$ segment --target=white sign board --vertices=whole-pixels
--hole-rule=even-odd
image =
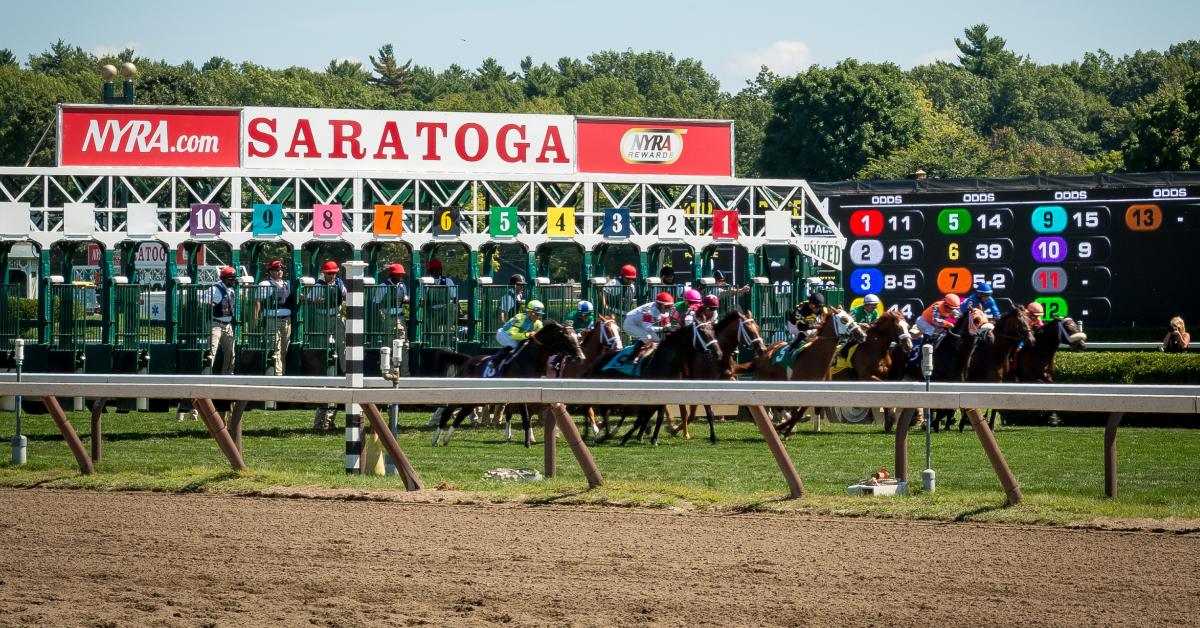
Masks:
[[[158,219],[158,205],[151,203],[132,203],[127,206],[126,221],[126,231],[131,236],[152,236],[161,230]]]
[[[0,206],[0,236],[21,237],[28,235],[30,231],[30,203],[24,202],[17,203],[13,202],[2,202]]]
[[[439,173],[477,176],[481,173],[544,174],[568,174],[576,171],[576,141],[574,117],[557,115],[444,112],[353,110],[298,108],[245,107],[242,111],[243,139],[241,161],[243,168],[254,168],[349,171],[391,171],[409,174]]]
[[[784,210],[773,210],[765,212],[765,225],[764,236],[770,240],[786,240],[792,236],[792,216],[790,211]]]
[[[63,231],[68,236],[92,236],[95,232],[95,206],[91,203],[65,203],[63,210]]]
[[[678,240],[683,238],[685,234],[685,215],[682,210],[674,209],[660,209],[658,213],[658,234],[660,238]]]

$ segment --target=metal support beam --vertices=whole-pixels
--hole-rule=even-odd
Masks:
[[[1105,468],[1104,487],[1105,497],[1114,498],[1117,493],[1117,431],[1124,414],[1118,412],[1109,414],[1105,429],[1104,442],[1104,464]]]
[[[749,406],[749,410],[789,487],[789,499],[797,499],[803,497],[804,493],[803,483],[791,460],[789,455],[768,415],[765,406]]]

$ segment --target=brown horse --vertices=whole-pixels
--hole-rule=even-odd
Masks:
[[[735,308],[717,321],[714,328],[724,360],[719,377],[723,379],[736,379],[735,374],[737,353],[741,347],[749,347],[756,358],[768,349],[761,335],[761,329],[750,313]],[[689,422],[696,417],[696,406],[680,406],[681,424],[678,429],[673,429],[672,433],[682,432],[685,439],[690,439]],[[711,422],[713,414],[711,406],[703,406]],[[685,370],[684,379],[699,379]]]
[[[1017,353],[1022,346],[1032,346],[1035,342],[1031,324],[1024,305],[1016,305],[996,321],[992,329],[981,332],[966,363],[964,380],[968,382],[993,383],[1000,383],[1015,374]],[[965,411],[959,421],[959,432],[964,430],[967,419]],[[994,429],[994,414],[988,418],[990,426]]]
[[[573,356],[567,356],[551,365],[548,376],[554,378],[582,378],[595,371],[597,365],[604,364],[623,348],[620,331],[614,317],[600,315],[593,326],[584,332],[580,339],[580,346],[584,358],[578,359]],[[593,436],[600,433],[594,408],[587,405],[586,414],[587,427]]]
[[[1054,358],[1060,346],[1065,344],[1078,351],[1086,348],[1087,336],[1079,328],[1078,324],[1071,318],[1054,318],[1035,332],[1035,342],[1021,347],[1017,353],[1015,367],[1009,374],[1009,381],[1041,383],[1053,383]]]
[[[753,360],[748,367],[738,366],[736,372],[754,372],[758,378],[765,380],[820,381],[828,380],[834,356],[841,338],[849,334],[852,342],[865,340],[865,333],[846,312],[836,308],[826,313],[817,323],[817,328],[813,338],[801,349],[792,353],[785,367],[776,363],[775,356],[786,347],[787,343],[782,341],[771,345],[764,353]],[[803,415],[804,407],[790,412],[791,416],[780,426],[781,434],[788,435]]]
[[[852,379],[866,381],[881,381],[888,378],[892,368],[893,357],[892,344],[905,355],[912,351],[913,340],[903,314],[898,309],[890,309],[868,328],[865,339],[857,345],[849,359],[849,367],[836,375],[833,379]]]

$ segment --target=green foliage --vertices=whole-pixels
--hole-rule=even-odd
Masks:
[[[371,56],[370,60],[373,68],[378,77],[369,79],[373,83],[383,88],[396,97],[402,97],[410,91],[410,79],[412,63],[411,59],[403,64],[399,63],[395,55],[393,45],[389,43],[381,47],[378,52],[379,57]]]
[[[955,38],[954,42],[959,51],[959,61],[962,68],[974,74],[982,76],[993,76],[1002,69],[1015,64],[1018,60],[1017,56],[1005,48],[1007,42],[999,36],[989,36],[989,27],[985,24],[976,24],[964,30],[964,39]]]
[[[1135,104],[1129,125],[1130,134],[1125,147],[1126,165],[1132,170],[1156,170],[1160,169],[1179,170],[1200,168],[1200,73],[1189,80],[1185,85],[1170,84]]]
[[[19,67],[19,63],[14,53],[9,49],[5,48],[0,50],[0,67]]]
[[[817,179],[838,179],[850,177],[874,158],[880,158],[919,139],[921,134],[920,109],[916,90],[898,67],[892,64],[864,64],[854,60],[844,60],[833,68],[814,67],[791,78],[782,80],[773,91],[774,114],[767,126],[762,152],[762,170],[765,174],[783,176],[805,176]]]
[[[1169,354],[1158,352],[1090,352],[1059,352],[1055,359],[1055,382],[1060,383],[1128,384],[1187,384],[1194,385],[1200,383],[1200,353]]]

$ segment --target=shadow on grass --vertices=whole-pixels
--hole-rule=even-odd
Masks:
[[[988,513],[1004,510],[1009,506],[1005,503],[986,505],[958,513],[951,519],[955,522],[965,522],[969,521],[974,517]]]
[[[176,492],[183,493],[197,493],[202,491],[206,485],[239,477],[238,472],[230,470],[202,475],[179,487]]]
[[[526,498],[523,503],[533,506],[545,506],[554,505],[569,500],[573,500],[593,491],[589,489],[584,488],[548,495],[534,496]]]
[[[190,427],[176,431],[136,432],[103,432],[104,441],[114,441],[133,442],[150,440],[191,439],[211,439],[209,433],[202,427]],[[309,427],[273,427],[271,428],[243,429],[242,433],[244,438],[262,437],[267,438],[275,437],[280,438],[311,435],[318,436],[323,436],[331,434],[340,434],[342,430],[319,433],[315,432]],[[33,435],[26,435],[30,442],[62,442],[62,435],[55,433],[44,433]],[[81,439],[87,440],[91,437],[87,431],[79,434]]]

